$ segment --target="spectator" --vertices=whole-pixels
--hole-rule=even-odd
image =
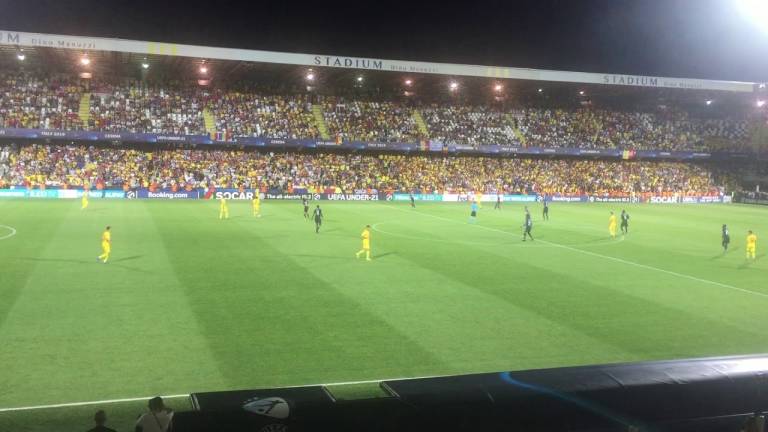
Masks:
[[[149,412],[141,415],[136,422],[135,431],[138,432],[165,432],[170,430],[173,415],[173,411],[165,407],[162,397],[157,396],[149,400],[148,406]]]
[[[105,411],[99,409],[94,416],[94,421],[97,425],[86,432],[117,432],[113,429],[109,428],[105,426],[107,419]]]

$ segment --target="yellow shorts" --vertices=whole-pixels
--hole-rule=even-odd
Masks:
[[[105,253],[109,253],[111,250],[111,245],[108,243],[102,243],[102,249]]]

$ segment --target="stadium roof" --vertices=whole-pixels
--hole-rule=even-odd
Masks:
[[[112,66],[151,62],[163,57],[175,59],[192,58],[207,62],[215,67],[217,61],[232,61],[313,67],[327,67],[341,69],[433,74],[442,75],[590,84],[613,85],[652,88],[665,88],[743,92],[754,92],[757,83],[744,82],[602,73],[571,72],[522,68],[394,60],[319,54],[293,53],[200,46],[158,42],[77,36],[31,33],[0,30],[0,51],[14,51],[22,49],[26,52],[36,53],[36,48],[51,48],[55,50],[41,50],[60,54],[42,54],[50,57],[46,62],[70,62],[67,55],[59,52],[69,52],[73,58],[96,52],[109,52]],[[172,67],[188,67],[188,64],[165,60]]]

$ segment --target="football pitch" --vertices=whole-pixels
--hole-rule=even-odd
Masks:
[[[418,203],[416,210],[401,202],[319,202],[326,216],[319,235],[304,217],[299,202],[262,201],[263,218],[252,218],[249,202],[230,201],[230,220],[219,220],[217,201],[94,201],[82,212],[79,201],[2,200],[0,212],[0,408],[5,408],[233,389],[358,381],[602,363],[767,352],[765,314],[768,307],[768,260],[759,239],[757,262],[745,263],[744,240],[748,228],[768,239],[768,209],[737,205],[624,205],[631,216],[629,236],[612,240],[607,233],[608,211],[621,212],[622,204],[552,204],[549,221],[541,221],[541,204],[532,204],[535,241],[521,242],[522,204],[505,204],[500,212],[485,203],[476,224],[468,224],[468,204]],[[372,263],[355,257],[364,225],[372,225]],[[96,261],[104,226],[112,226],[112,257],[107,265]],[[720,245],[720,226],[727,222],[732,236],[731,250],[723,255]]]

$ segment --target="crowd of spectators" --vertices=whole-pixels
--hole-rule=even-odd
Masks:
[[[179,88],[169,91],[135,83],[123,85],[99,84],[91,93],[89,115],[87,129],[91,130],[115,132],[138,132],[188,135],[205,133],[202,111],[206,94],[189,88]]]
[[[302,189],[312,192],[407,191],[447,193],[475,192],[496,193],[596,194],[655,193],[689,193],[706,194],[718,192],[719,181],[710,170],[700,165],[672,162],[580,160],[562,159],[523,159],[451,156],[378,155],[351,153],[327,153],[267,152],[239,149],[145,148],[31,144],[9,150],[7,171],[0,179],[0,186],[129,188],[188,189],[215,187],[240,187],[287,191]]]
[[[332,137],[343,140],[377,142],[416,142],[424,138],[418,131],[411,109],[391,102],[379,102],[346,100],[342,98],[326,97],[322,102],[324,118],[330,134]]]
[[[162,86],[133,81],[120,83],[79,81],[65,76],[39,77],[33,74],[0,73],[0,128],[80,129],[115,132],[120,131],[171,134],[211,134],[219,141],[230,141],[239,136],[253,136],[284,139],[319,138],[323,122],[331,139],[382,142],[419,142],[427,140],[450,145],[478,146],[495,144],[517,146],[678,150],[745,150],[752,144],[752,135],[758,124],[743,118],[731,119],[693,118],[683,111],[673,108],[660,108],[652,112],[622,111],[590,108],[572,109],[519,108],[504,110],[497,107],[454,104],[428,104],[417,107],[396,101],[377,101],[299,93],[270,94],[262,90],[236,90],[168,82]],[[79,112],[83,94],[90,94],[87,115]],[[312,109],[321,109],[317,118]]]
[[[428,126],[430,139],[447,144],[452,144],[476,146],[488,144],[509,145],[519,145],[520,143],[507,113],[484,107],[462,106],[446,106],[434,104],[421,109],[422,114]]]
[[[207,100],[206,106],[211,112],[215,120],[216,130],[218,139],[225,141],[234,139],[239,136],[253,136],[285,139],[318,138],[319,134],[312,112],[312,104],[307,95],[265,96],[261,94],[226,91],[216,89]]]
[[[83,125],[78,115],[81,87],[76,81],[63,76],[59,77],[52,76],[43,78],[32,75],[22,74],[0,74],[0,128],[32,128],[55,129],[81,129]]]

